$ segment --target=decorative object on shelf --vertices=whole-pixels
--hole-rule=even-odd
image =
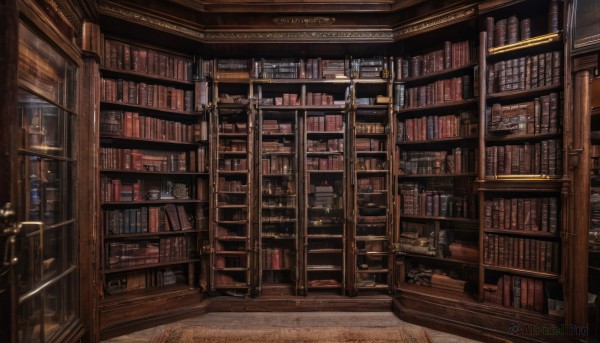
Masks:
[[[148,200],[158,200],[160,197],[160,190],[158,189],[152,189],[148,191],[146,196]]]
[[[183,183],[174,183],[171,190],[171,193],[175,199],[189,199],[189,194],[187,185]]]

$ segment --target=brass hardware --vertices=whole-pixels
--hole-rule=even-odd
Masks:
[[[525,48],[549,43],[560,40],[561,36],[560,33],[551,33],[543,35],[523,40],[515,43],[493,48],[489,48],[488,51],[489,55],[493,55],[507,52]]]

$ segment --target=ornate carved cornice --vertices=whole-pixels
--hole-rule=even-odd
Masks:
[[[196,29],[169,21],[161,18],[133,10],[105,1],[100,1],[98,5],[99,9],[99,13],[142,25],[153,28],[155,28],[197,40],[201,40],[204,38],[204,34],[197,29]]]
[[[470,6],[464,7],[452,11],[422,19],[418,21],[407,24],[400,27],[394,31],[394,39],[397,40],[428,31],[452,24],[459,21],[465,20],[476,15],[477,14],[477,10],[475,6]]]
[[[314,26],[327,26],[331,25],[335,22],[335,18],[331,17],[320,17],[318,16],[314,17],[310,17],[295,16],[291,17],[277,17],[273,19],[273,22],[278,25],[301,26],[307,26],[305,27]]]
[[[203,28],[182,24],[156,14],[147,12],[140,9],[123,6],[111,1],[101,0],[98,4],[98,13],[186,37],[197,41],[210,43],[223,41],[228,42],[263,42],[290,41],[309,42],[335,40],[360,42],[365,41],[392,42],[468,19],[475,16],[477,12],[477,6],[465,6],[440,14],[424,18],[415,22],[408,23],[393,30],[389,29],[371,29],[367,28],[356,30],[346,28],[334,30],[335,18],[322,16],[282,16],[274,18],[273,22],[282,29],[254,31],[241,29],[217,30],[204,30]],[[285,30],[285,26],[300,28],[326,26],[331,28],[320,30],[316,29],[294,30]]]
[[[596,44],[600,43],[600,34],[596,34],[583,38],[579,39],[575,41],[574,42],[574,49],[577,49]]]
[[[205,32],[204,37],[206,42],[213,41],[277,41],[290,40],[303,41],[340,40],[374,40],[387,41],[391,42],[393,37],[391,32],[387,31],[287,31],[283,32],[267,31],[256,32],[240,31],[232,31],[222,32],[217,31],[213,32]]]

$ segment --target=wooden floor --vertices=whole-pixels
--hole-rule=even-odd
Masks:
[[[183,320],[176,322],[186,325],[206,325],[226,328],[237,325],[277,326],[286,327],[324,327],[353,327],[362,326],[366,327],[409,326],[415,325],[403,321],[398,318],[390,311],[366,312],[325,312],[212,312],[202,316]],[[109,343],[142,343],[150,342],[155,332],[160,326],[103,341]],[[478,342],[461,337],[444,333],[430,329],[426,329],[434,343],[463,343]]]

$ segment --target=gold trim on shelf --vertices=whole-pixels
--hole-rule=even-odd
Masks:
[[[542,45],[561,40],[561,32],[556,33],[551,33],[527,39],[514,43],[505,45],[498,47],[489,48],[488,52],[489,56],[508,52],[522,49],[534,46]]]
[[[486,176],[485,180],[501,180],[524,181],[536,181],[543,180],[560,179],[560,176],[553,176],[542,174],[529,174],[515,175],[499,174],[501,175]]]

